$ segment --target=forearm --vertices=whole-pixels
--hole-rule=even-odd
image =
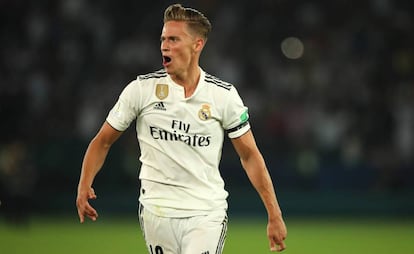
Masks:
[[[269,220],[278,219],[281,217],[281,210],[278,203],[273,185],[272,180],[267,169],[263,158],[261,154],[258,152],[244,160],[240,160],[246,172],[250,181],[258,193],[267,211],[269,218]]]
[[[91,187],[94,179],[97,174],[102,167],[109,150],[110,146],[108,145],[102,145],[100,140],[94,138],[90,143],[87,149],[83,160],[80,179],[78,189],[86,187],[87,188]]]

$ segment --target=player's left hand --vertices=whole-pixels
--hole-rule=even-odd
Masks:
[[[92,207],[88,201],[90,199],[96,199],[97,197],[92,187],[90,187],[85,190],[81,188],[79,188],[76,202],[80,223],[83,223],[85,219],[85,216],[89,217],[92,221],[96,221],[98,214],[96,210]]]
[[[286,239],[287,235],[287,231],[286,226],[282,218],[281,217],[279,218],[268,222],[267,229],[267,235],[269,240],[270,248],[271,251],[279,251],[277,252],[283,251],[286,247],[284,240]]]

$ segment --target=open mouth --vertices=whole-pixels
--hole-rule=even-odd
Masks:
[[[171,57],[167,56],[163,56],[163,63],[164,65],[170,62],[171,62]]]

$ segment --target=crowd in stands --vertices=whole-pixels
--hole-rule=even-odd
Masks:
[[[204,12],[211,20],[213,27],[201,60],[202,68],[209,73],[234,84],[238,89],[250,111],[251,122],[257,141],[286,185],[301,188],[356,188],[389,190],[414,189],[414,61],[414,14],[409,1],[374,0],[368,1],[292,1],[285,0],[235,1],[200,1],[183,1],[183,6],[192,6]],[[87,142],[92,138],[124,87],[139,74],[145,74],[162,68],[159,38],[162,27],[163,11],[170,1],[92,1],[84,0],[34,1],[6,0],[0,2],[0,109],[1,117],[0,164],[1,174],[8,182],[13,173],[20,170],[41,171],[32,157],[33,167],[18,167],[34,151],[26,150],[39,145],[71,139]],[[288,58],[281,50],[281,42],[290,37],[297,38],[303,45],[303,55],[294,59]],[[17,156],[10,156],[10,151],[17,151]]]

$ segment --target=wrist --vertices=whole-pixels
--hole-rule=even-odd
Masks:
[[[268,221],[270,222],[274,221],[278,221],[282,219],[283,215],[282,217],[282,213],[281,210],[277,210],[277,211],[270,213],[269,213],[268,217]]]
[[[78,193],[83,192],[88,192],[88,191],[91,187],[91,185],[85,183],[81,183],[81,181],[78,185]]]

